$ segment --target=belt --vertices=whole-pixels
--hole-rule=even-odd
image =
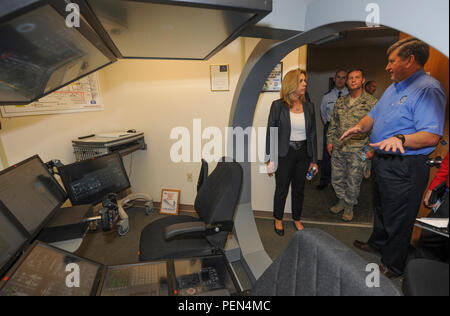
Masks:
[[[306,145],[307,141],[305,140],[303,141],[291,141],[289,142],[289,146],[293,148],[294,150],[298,150],[302,148],[302,147]]]
[[[398,151],[397,153],[393,153],[381,152],[377,150],[375,150],[375,155],[383,159],[399,159],[403,160],[408,159],[412,159],[419,158],[428,159],[428,155],[421,154],[415,155],[401,155]]]

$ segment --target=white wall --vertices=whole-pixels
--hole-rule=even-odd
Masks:
[[[277,29],[283,29],[301,31],[305,30],[306,15],[307,7],[314,0],[273,0],[273,8],[271,13],[267,16],[257,23],[257,26],[269,27]]]
[[[208,61],[122,60],[99,71],[99,77],[104,103],[104,110],[97,112],[60,114],[7,118],[2,118],[2,129],[0,133],[5,155],[9,165],[19,162],[37,153],[45,162],[56,157],[64,163],[70,163],[76,160],[72,151],[71,140],[83,135],[121,130],[134,129],[144,132],[148,150],[136,152],[124,159],[125,166],[131,177],[132,189],[136,192],[146,192],[159,202],[162,188],[181,189],[181,204],[194,204],[196,192],[196,182],[200,166],[200,162],[180,163],[173,163],[170,158],[170,149],[177,140],[171,140],[169,136],[172,129],[176,127],[186,127],[193,134],[193,118],[201,118],[202,130],[211,125],[220,128],[225,136],[225,128],[228,123],[233,96],[243,64],[259,40],[239,38],[229,45]],[[210,92],[210,64],[230,64],[230,91],[220,92]],[[253,187],[255,191],[254,197],[255,209],[262,210],[271,210],[272,205],[259,197],[273,195],[272,179],[256,176]],[[279,97],[279,93],[264,93],[261,97],[255,118],[255,126],[265,126],[271,102]],[[298,65],[298,50],[284,59],[284,73]],[[193,173],[193,182],[187,182],[187,173]],[[215,167],[215,163],[210,163],[210,171]],[[202,140],[203,145],[210,140]]]
[[[171,130],[176,127],[186,127],[190,132],[192,145],[193,139],[193,118],[201,119],[202,129],[211,126],[216,126],[222,129],[227,124],[234,90],[238,80],[241,68],[241,49],[240,40],[236,40],[217,55],[207,62],[192,61],[167,61],[155,60],[151,61],[133,60],[122,61],[112,67],[105,69],[102,78],[107,92],[105,96],[105,104],[111,105],[115,110],[114,117],[120,117],[121,125],[144,131],[149,150],[136,152],[133,157],[133,173],[131,178],[134,191],[148,192],[159,202],[162,187],[181,190],[181,204],[193,204],[196,191],[196,182],[200,166],[200,162],[184,163],[172,163],[170,156],[170,149],[176,141],[169,138]],[[230,80],[231,90],[224,92],[210,92],[210,68],[211,64],[230,64]],[[187,173],[192,173],[194,177],[194,182],[187,182]],[[191,158],[193,156],[191,145]]]

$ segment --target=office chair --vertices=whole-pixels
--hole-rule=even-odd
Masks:
[[[444,262],[422,258],[417,258],[409,261],[405,269],[403,287],[403,291],[406,296],[449,296],[449,264]]]
[[[161,259],[195,257],[211,255],[224,249],[228,234],[233,230],[233,218],[240,194],[243,175],[241,164],[234,162],[225,162],[221,160],[210,175],[206,177],[197,194],[194,207],[198,217],[182,215],[165,217],[149,224],[142,231],[140,239],[140,261],[147,261]]]
[[[349,248],[326,233],[317,229],[305,229],[295,233],[284,251],[269,267],[256,282],[250,295],[261,296],[381,296],[397,296],[401,294],[391,281],[380,273],[380,287],[367,287],[366,279],[372,280],[370,276],[371,270],[366,273],[367,262]]]
[[[208,176],[208,166],[207,162],[203,159],[201,161],[201,167],[197,184],[197,193],[200,189],[200,188],[206,180],[206,179]]]

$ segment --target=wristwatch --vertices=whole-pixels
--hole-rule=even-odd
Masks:
[[[405,140],[405,136],[402,134],[399,134],[392,136],[395,137],[401,140],[402,142],[402,144],[404,144],[406,139]]]

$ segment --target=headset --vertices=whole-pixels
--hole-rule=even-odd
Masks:
[[[153,209],[153,200],[149,195],[142,193],[134,193],[127,196],[123,199],[117,201],[117,194],[111,193],[103,198],[102,203],[102,207],[98,210],[99,215],[97,216],[87,218],[83,220],[83,222],[92,223],[100,223],[102,230],[106,232],[112,230],[116,224],[118,227],[118,236],[125,236],[130,230],[128,214],[125,212],[125,208],[129,208],[133,206],[135,201],[144,201],[145,212],[148,216]]]

